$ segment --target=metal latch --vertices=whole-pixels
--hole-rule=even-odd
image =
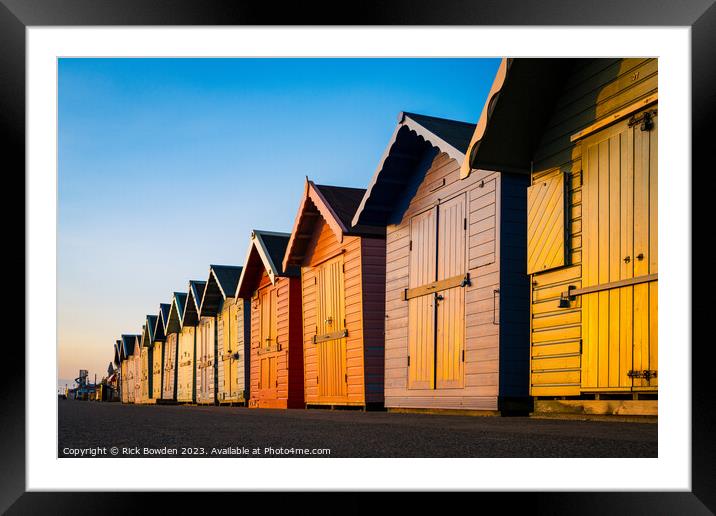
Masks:
[[[631,116],[627,126],[631,127],[640,123],[641,123],[640,128],[643,131],[650,131],[653,127],[653,117],[656,113],[655,109],[654,111],[646,111],[638,115]]]
[[[640,371],[634,370],[628,370],[627,376],[631,378],[643,378],[648,381],[652,378],[657,378],[657,370],[644,370]]]

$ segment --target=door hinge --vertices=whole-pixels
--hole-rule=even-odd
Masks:
[[[468,229],[467,228],[467,218],[464,218],[464,230]]]
[[[639,371],[635,370],[628,370],[627,376],[631,378],[642,378],[648,381],[652,378],[657,378],[657,370],[643,370]]]
[[[463,349],[461,354],[461,358],[462,362],[465,362],[465,350]]]
[[[317,376],[316,378],[316,382],[317,384],[321,383],[319,381],[319,376]]]
[[[345,383],[348,383],[348,376],[346,372],[345,377]]]
[[[640,127],[641,131],[650,131],[653,127],[653,117],[656,113],[656,111],[646,111],[642,113],[631,117],[628,123],[628,126],[631,127],[640,123]]]
[[[408,354],[407,361],[407,365],[410,366],[410,357]]]
[[[579,344],[579,350],[580,356],[583,352],[583,341],[584,340],[580,339]]]
[[[409,242],[409,251],[412,251],[413,245],[413,243],[411,239]]]

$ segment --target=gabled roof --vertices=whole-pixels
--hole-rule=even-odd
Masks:
[[[210,265],[209,271],[209,275],[200,304],[200,316],[211,316],[216,314],[221,307],[224,300],[235,296],[239,280],[243,267],[241,266],[219,265]]]
[[[182,326],[196,326],[199,321],[199,315],[200,305],[206,283],[205,281],[191,280],[189,284],[187,297],[184,308],[184,313],[181,320]]]
[[[567,74],[575,63],[575,59],[559,58],[532,58],[510,59],[504,58],[501,63],[469,145],[468,159],[463,160],[460,177],[465,179],[473,169],[486,169],[508,172],[529,173],[532,160],[542,132],[551,114]]]
[[[156,315],[150,315],[146,315],[144,328],[142,340],[142,345],[146,347],[151,347],[154,343],[155,340],[154,337],[156,327],[157,317]]]
[[[438,152],[443,152],[460,163],[464,160],[466,150],[475,128],[475,124],[416,114],[403,112],[399,114],[398,124],[351,222],[353,226],[361,224],[384,226],[390,223],[394,213],[402,212],[408,206],[401,206],[399,202],[405,195],[406,191],[414,193]]]
[[[120,339],[115,341],[115,348],[118,352],[119,354],[119,358],[120,362],[126,359],[126,357],[124,351],[123,341]]]
[[[154,332],[154,341],[164,342],[166,339],[166,322],[167,322],[171,305],[162,302],[159,306],[159,310],[157,316]]]
[[[168,317],[165,324],[165,334],[168,335],[174,333],[178,333],[181,329],[181,319],[183,315],[187,296],[187,293],[175,292],[173,294]]]
[[[137,339],[141,339],[141,335],[126,334],[122,334],[121,337],[122,347],[125,357],[133,356]]]
[[[385,236],[385,228],[362,225],[352,226],[351,220],[365,193],[365,189],[321,185],[317,185],[306,178],[304,193],[282,263],[283,268],[293,265],[300,266],[304,258],[311,239],[318,222],[323,221],[329,226],[339,242],[343,242],[343,237],[347,235],[374,235]]]
[[[282,266],[283,259],[290,236],[288,233],[282,233],[254,230],[252,234],[246,260],[240,277],[236,295],[237,298],[249,298],[258,285],[262,274],[265,270],[273,284],[280,276],[300,276],[300,268],[292,266],[284,270]]]

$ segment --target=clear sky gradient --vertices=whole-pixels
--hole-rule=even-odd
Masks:
[[[395,127],[399,111],[407,111],[476,123],[500,61],[496,59],[60,59],[58,110],[59,159],[58,268],[58,378],[72,380],[82,367],[101,378],[112,358],[112,344],[123,333],[139,333],[146,314],[157,314],[159,302],[170,302],[172,291],[185,291],[189,279],[207,279],[209,263],[242,265],[252,228],[290,232],[307,176],[318,183],[366,188]]]

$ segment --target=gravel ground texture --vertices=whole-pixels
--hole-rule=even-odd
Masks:
[[[244,407],[145,405],[58,400],[58,456],[118,456],[289,457],[294,456],[335,457],[657,457],[657,423],[606,422],[586,420],[549,420],[524,417],[489,417],[309,409],[297,410],[250,409]]]

